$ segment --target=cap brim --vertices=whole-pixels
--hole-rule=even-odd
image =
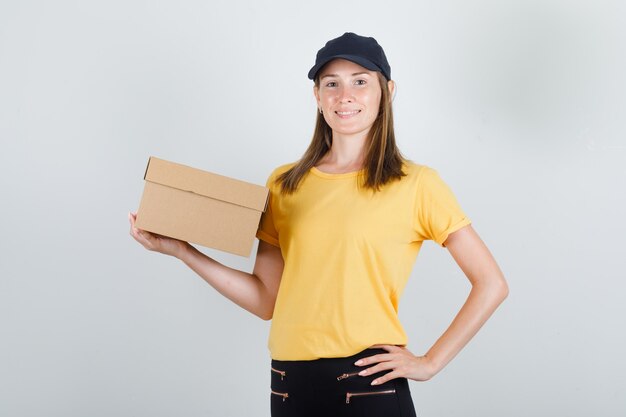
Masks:
[[[308,79],[314,80],[319,70],[325,65],[329,62],[333,60],[338,58],[345,59],[360,65],[369,70],[382,72],[381,68],[380,68],[375,64],[371,61],[363,58],[359,56],[349,55],[336,55],[334,56],[328,57],[321,61],[311,68],[308,74]]]

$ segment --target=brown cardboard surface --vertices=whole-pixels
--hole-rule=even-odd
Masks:
[[[266,209],[269,190],[265,187],[150,156],[144,177],[146,182],[137,215],[136,227],[155,233],[239,255],[249,257],[252,248],[262,212]]]

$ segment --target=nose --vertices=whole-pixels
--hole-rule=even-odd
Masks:
[[[353,92],[351,88],[346,86],[344,86],[340,88],[339,93],[339,101],[343,103],[349,103],[354,101],[354,97]]]

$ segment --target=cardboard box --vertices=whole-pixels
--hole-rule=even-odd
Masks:
[[[144,177],[145,187],[137,214],[136,227],[141,229],[193,243],[239,255],[249,257],[262,214],[266,209],[269,192],[268,188],[179,164],[150,156]]]

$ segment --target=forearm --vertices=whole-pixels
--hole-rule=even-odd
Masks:
[[[268,304],[269,298],[263,282],[253,274],[231,268],[226,266],[207,256],[191,245],[178,257],[181,260],[221,294],[246,310],[265,320],[268,316],[268,311],[272,310]]]
[[[495,280],[488,283],[479,282],[474,284],[466,301],[448,328],[429,350],[426,355],[433,368],[433,375],[437,373],[449,363],[473,337],[507,296],[508,290],[504,281]]]

